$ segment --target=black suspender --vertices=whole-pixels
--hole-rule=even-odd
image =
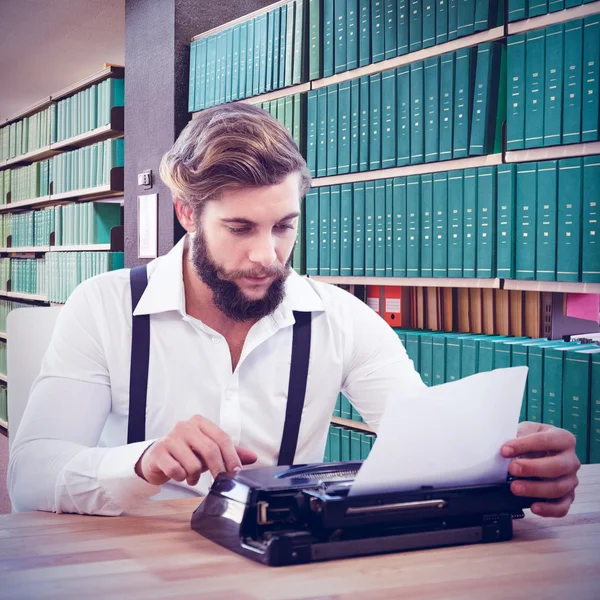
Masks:
[[[278,465],[290,465],[294,463],[307,383],[311,338],[311,313],[294,311],[295,322],[293,330],[292,352],[285,421],[278,461]],[[132,330],[129,401],[128,444],[145,440],[145,427],[150,347],[150,315],[132,316]],[[147,285],[147,270],[145,265],[130,269],[130,282],[133,313]]]

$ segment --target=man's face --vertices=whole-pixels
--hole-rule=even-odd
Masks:
[[[274,311],[283,299],[285,280],[290,271],[289,266],[296,237],[300,206],[299,175],[291,174],[280,184],[267,187],[226,192],[219,200],[207,202],[196,224],[196,231],[191,240],[191,259],[196,271],[205,284],[212,290],[215,303],[220,310],[230,318],[239,321],[258,319]]]

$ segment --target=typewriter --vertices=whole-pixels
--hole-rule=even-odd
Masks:
[[[501,484],[437,489],[425,487],[412,491],[356,495],[347,494],[362,462],[347,462],[269,467],[242,470],[236,475],[221,473],[216,479],[208,495],[194,512],[191,521],[192,529],[223,547],[261,563],[273,566],[288,565],[382,553],[471,543],[504,541],[512,538],[512,519],[524,518],[523,508],[529,508],[534,499],[515,496],[510,490],[511,477]]]

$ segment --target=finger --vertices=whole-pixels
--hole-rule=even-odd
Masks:
[[[536,502],[531,505],[531,511],[538,516],[560,518],[565,516],[568,512],[570,507],[574,500],[575,495],[574,492],[554,502]]]
[[[197,415],[191,419],[191,423],[195,425],[198,429],[216,444],[220,452],[220,460],[224,466],[219,472],[224,471],[235,472],[241,468],[242,464],[239,458],[232,440],[224,431],[211,421]]]
[[[250,450],[236,446],[235,449],[240,460],[243,465],[252,464],[256,462],[258,458],[257,454]]]
[[[568,475],[554,480],[542,481],[529,481],[521,480],[511,482],[511,490],[515,495],[533,498],[554,499],[558,499],[572,493],[578,484],[578,480],[576,475]]]
[[[201,473],[207,469],[201,460],[187,444],[180,438],[169,438],[168,445],[168,450],[171,455],[184,469],[186,473],[186,480],[189,485],[196,485],[200,477]]]
[[[520,458],[512,461],[509,466],[509,471],[511,475],[518,477],[535,477],[555,479],[578,471],[581,465],[577,457],[574,453],[564,452],[555,455],[538,458]]]
[[[549,429],[514,439],[506,443],[501,450],[502,456],[508,458],[523,455],[532,452],[560,452],[574,448],[575,444],[575,438],[572,433],[562,429],[556,428],[549,428]]]
[[[174,480],[180,482],[186,479],[186,471],[172,455],[165,449],[156,459],[155,463],[158,468],[168,479],[167,480],[173,479]]]

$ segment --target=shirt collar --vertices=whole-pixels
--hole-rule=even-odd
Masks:
[[[166,255],[156,259],[148,264],[148,284],[133,313],[135,315],[153,314],[171,311],[177,311],[185,316],[185,298],[183,278],[183,259],[187,238],[186,234]],[[308,312],[323,311],[324,307],[322,299],[306,278],[292,271],[286,280],[285,293],[284,299],[273,315],[279,321],[288,321],[294,311]]]

